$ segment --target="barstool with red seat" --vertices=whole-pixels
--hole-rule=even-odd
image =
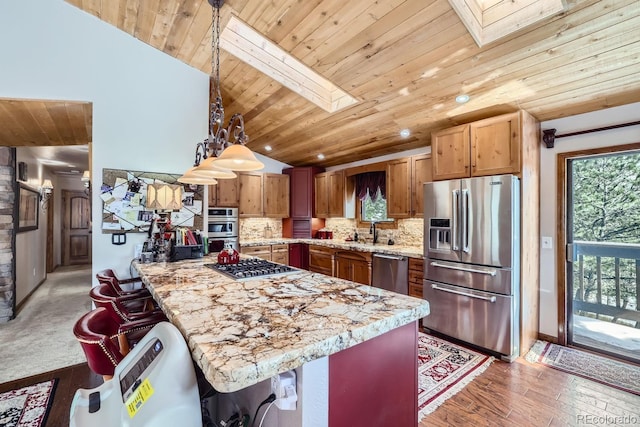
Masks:
[[[129,322],[154,317],[159,321],[166,321],[167,319],[164,315],[161,310],[154,307],[151,295],[141,296],[131,295],[119,296],[115,294],[110,286],[105,284],[101,284],[91,288],[89,295],[96,306],[103,307],[108,310],[114,319],[119,322]]]
[[[159,322],[155,319],[142,319],[137,321],[121,323],[115,320],[105,307],[99,307],[82,316],[74,325],[73,331],[85,354],[90,369],[97,374],[102,375],[106,381],[113,377],[114,369],[129,351],[130,347],[134,345],[143,337],[145,333]]]
[[[114,291],[119,295],[125,295],[135,293],[148,293],[148,290],[144,289],[145,288],[129,290],[123,289],[122,285],[137,283],[142,283],[141,278],[135,278],[121,279],[116,276],[115,272],[111,269],[104,269],[96,274],[96,279],[97,277],[99,283],[103,283],[108,285],[112,287]]]

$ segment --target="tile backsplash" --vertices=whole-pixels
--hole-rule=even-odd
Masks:
[[[414,246],[421,247],[423,242],[423,219],[419,218],[417,219],[397,219],[397,229],[379,229],[379,242],[386,242],[392,233],[396,245]],[[265,230],[268,225],[271,229],[271,238],[282,238],[282,219],[262,218],[241,218],[239,222],[241,240],[250,240],[266,238]],[[356,220],[352,219],[338,218],[327,218],[324,229],[333,231],[333,238],[336,240],[345,240],[350,234],[353,238],[356,222]],[[357,229],[359,236],[367,241],[371,241],[372,237],[369,233],[369,227]]]
[[[423,243],[423,218],[416,219],[397,219],[397,229],[382,229],[378,230],[379,242],[386,242],[392,233],[395,244],[421,247]],[[333,239],[345,240],[349,235],[353,236],[356,224],[356,220],[352,219],[338,218],[326,218],[325,229],[333,231]],[[369,241],[373,238],[369,233],[369,227],[365,228],[357,228],[358,236]]]
[[[271,230],[271,238],[282,238],[282,219],[264,218],[241,218],[239,221],[239,235],[241,239],[246,240],[260,239],[270,237],[266,235],[265,229],[269,226]]]

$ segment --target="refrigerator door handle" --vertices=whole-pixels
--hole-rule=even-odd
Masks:
[[[459,250],[458,220],[459,202],[459,190],[453,190],[452,193],[452,231],[451,229],[452,235],[452,250],[455,251]]]
[[[481,269],[465,267],[455,265],[443,264],[435,261],[430,263],[431,266],[444,268],[449,269],[482,274],[489,275],[493,277],[496,276],[497,272],[495,269]]]
[[[462,250],[466,253],[470,253],[469,238],[469,189],[463,189],[462,192]]]
[[[472,294],[451,289],[439,287],[439,286],[435,284],[431,284],[432,289],[437,290],[444,292],[451,293],[472,298],[483,300],[487,301],[491,303],[495,303],[496,301],[496,297],[494,296],[488,297],[477,295]]]

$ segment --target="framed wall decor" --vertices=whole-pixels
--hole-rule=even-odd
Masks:
[[[38,229],[39,211],[39,198],[40,196],[38,192],[20,183],[19,194],[18,232],[21,232]]]
[[[167,213],[172,226],[203,230],[203,200],[204,186],[192,186],[181,184],[176,180],[182,175],[176,174],[103,168],[102,173],[102,185],[100,191],[100,197],[103,203],[102,210],[102,234],[126,233],[130,232],[139,233],[148,233],[155,211],[147,206],[147,189],[149,185],[162,183],[163,184],[182,185],[182,208],[178,211],[172,211]]]

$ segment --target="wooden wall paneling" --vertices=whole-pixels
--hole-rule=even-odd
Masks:
[[[521,347],[520,356],[525,355],[538,338],[539,324],[539,311],[540,227],[539,223],[540,219],[540,152],[541,146],[540,123],[528,113],[520,111],[520,123],[522,139],[522,145],[521,200],[521,305],[520,309]]]

